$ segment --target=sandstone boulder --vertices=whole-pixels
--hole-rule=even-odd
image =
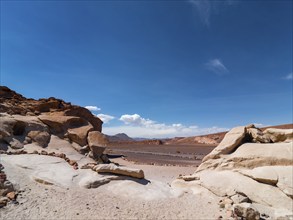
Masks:
[[[247,126],[233,129],[227,133],[223,141],[210,154],[205,157],[204,161],[198,168],[194,174],[186,178],[182,178],[178,179],[172,183],[172,187],[187,188],[193,190],[197,184],[209,190],[220,197],[229,196],[234,203],[241,203],[234,211],[239,216],[245,219],[255,219],[260,217],[258,210],[259,207],[263,216],[269,216],[275,219],[279,217],[293,216],[292,210],[293,204],[293,145],[290,141],[291,129],[280,131],[263,133],[258,129],[253,126]],[[251,205],[245,206],[240,205],[244,202],[252,202],[254,208],[251,210]]]
[[[224,138],[220,144],[208,155],[202,160],[205,161],[209,159],[216,158],[221,154],[228,154],[230,153],[243,143],[246,135],[246,127],[244,126],[240,126],[242,127],[238,127],[234,128],[226,134]]]
[[[54,114],[50,115],[40,115],[38,118],[44,123],[49,126],[49,127],[53,134],[54,133],[62,133],[66,132],[68,128],[74,128],[86,125],[88,125],[88,122],[78,117],[72,116],[66,116]]]
[[[281,129],[273,128],[269,128],[265,130],[264,133],[265,134],[274,142],[289,142],[293,141],[293,129]]]
[[[93,130],[102,132],[102,126],[103,122],[97,117],[92,114],[88,109],[77,106],[72,106],[71,108],[64,111],[64,115],[69,116],[74,116],[79,117],[86,121],[87,121],[92,125],[94,129]]]
[[[94,158],[96,158],[100,157],[103,153],[105,149],[105,147],[109,142],[106,136],[101,133],[98,131],[92,131],[88,133],[88,137],[87,138],[88,144],[92,152]]]
[[[87,125],[83,126],[75,128],[71,128],[67,130],[68,136],[68,138],[72,141],[77,143],[81,146],[83,146],[87,145],[87,138],[88,134],[92,129],[93,131],[93,126],[91,125]]]
[[[263,133],[260,129],[254,128],[247,128],[247,132],[250,137],[251,141],[255,143],[270,143],[271,141],[270,137],[268,136],[270,135],[264,134]]]
[[[39,143],[37,144],[41,146],[42,147],[47,147],[48,144],[50,140],[50,134],[48,132],[44,131],[30,131],[27,136],[28,137],[33,141]],[[27,142],[29,142],[28,140]]]
[[[114,165],[116,164],[111,163],[109,164],[101,164],[97,165],[93,168],[96,172],[101,173],[111,173],[116,174],[133,177],[136,178],[143,179],[144,177],[144,173],[143,171],[138,169],[123,167]]]

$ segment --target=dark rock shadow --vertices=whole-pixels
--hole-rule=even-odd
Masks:
[[[109,159],[113,159],[117,158],[126,157],[125,155],[121,154],[106,154]]]
[[[127,176],[117,174],[109,173],[100,173],[101,175],[108,176],[116,176],[120,177],[116,180],[128,180],[138,183],[142,185],[149,185],[147,184],[151,183],[151,181],[147,179],[140,179]],[[114,181],[113,179],[112,181]]]
[[[0,150],[7,151],[8,150],[9,144],[6,143],[1,141],[0,144]]]

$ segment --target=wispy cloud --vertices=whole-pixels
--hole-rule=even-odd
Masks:
[[[229,71],[226,67],[222,62],[220,59],[213,59],[209,61],[205,64],[205,65],[207,69],[219,75],[223,75],[229,73]]]
[[[96,106],[85,106],[85,108],[91,111],[99,111],[102,109]]]
[[[292,80],[293,78],[293,73],[291,73],[283,77],[283,79],[288,80]]]
[[[198,13],[201,20],[205,25],[209,26],[210,24],[211,5],[211,4],[209,0],[190,0],[190,1],[195,7]]]
[[[155,121],[150,119],[146,119],[142,117],[138,114],[131,115],[127,114],[121,116],[119,120],[123,122],[125,125],[110,127],[106,127],[108,126],[103,127],[103,132],[107,134],[112,135],[119,133],[125,133],[132,137],[156,138],[161,138],[181,136],[191,136],[203,134],[219,132],[229,130],[226,128],[213,127],[207,128],[201,128],[195,125],[187,126],[181,123],[167,124],[163,123],[159,123]]]
[[[105,123],[107,123],[115,118],[114,116],[103,114],[97,114],[97,118],[98,117]]]
[[[210,22],[211,16],[213,13],[213,12],[217,12],[221,6],[223,6],[228,5],[228,6],[236,4],[240,1],[236,0],[223,0],[219,1],[207,0],[189,0],[189,1],[196,10],[198,15],[202,22],[202,23],[208,27],[210,26]]]

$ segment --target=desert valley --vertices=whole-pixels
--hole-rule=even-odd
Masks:
[[[102,121],[86,109],[53,97],[36,100],[24,97],[6,86],[0,86],[0,95],[0,219],[249,219],[293,219],[293,125],[291,124],[262,128],[257,128],[253,124],[236,127],[226,132],[193,137],[149,140],[135,140],[124,134],[113,136],[103,134]]]

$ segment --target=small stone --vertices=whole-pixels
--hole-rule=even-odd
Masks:
[[[38,152],[39,151],[35,150],[31,153],[34,154],[38,154]]]
[[[4,183],[6,181],[7,177],[5,173],[0,173],[0,183]]]
[[[41,155],[48,155],[48,153],[46,151],[42,150],[41,153]]]
[[[60,153],[59,156],[61,158],[66,159],[66,155],[64,153]]]
[[[17,196],[17,194],[13,191],[8,193],[7,193],[6,197],[10,199],[11,200],[15,200]]]
[[[51,152],[47,154],[50,156],[55,156],[55,152]]]
[[[225,208],[225,204],[224,203],[220,203],[219,206],[222,210],[223,209]]]
[[[76,165],[78,163],[74,160],[69,160],[69,162],[68,163],[72,166]]]
[[[0,197],[0,208],[6,206],[8,201],[8,198],[4,197]]]
[[[248,220],[259,220],[260,218],[260,214],[251,204],[247,203],[240,203],[242,204],[238,204],[234,205],[234,213],[238,216],[244,218]]]

